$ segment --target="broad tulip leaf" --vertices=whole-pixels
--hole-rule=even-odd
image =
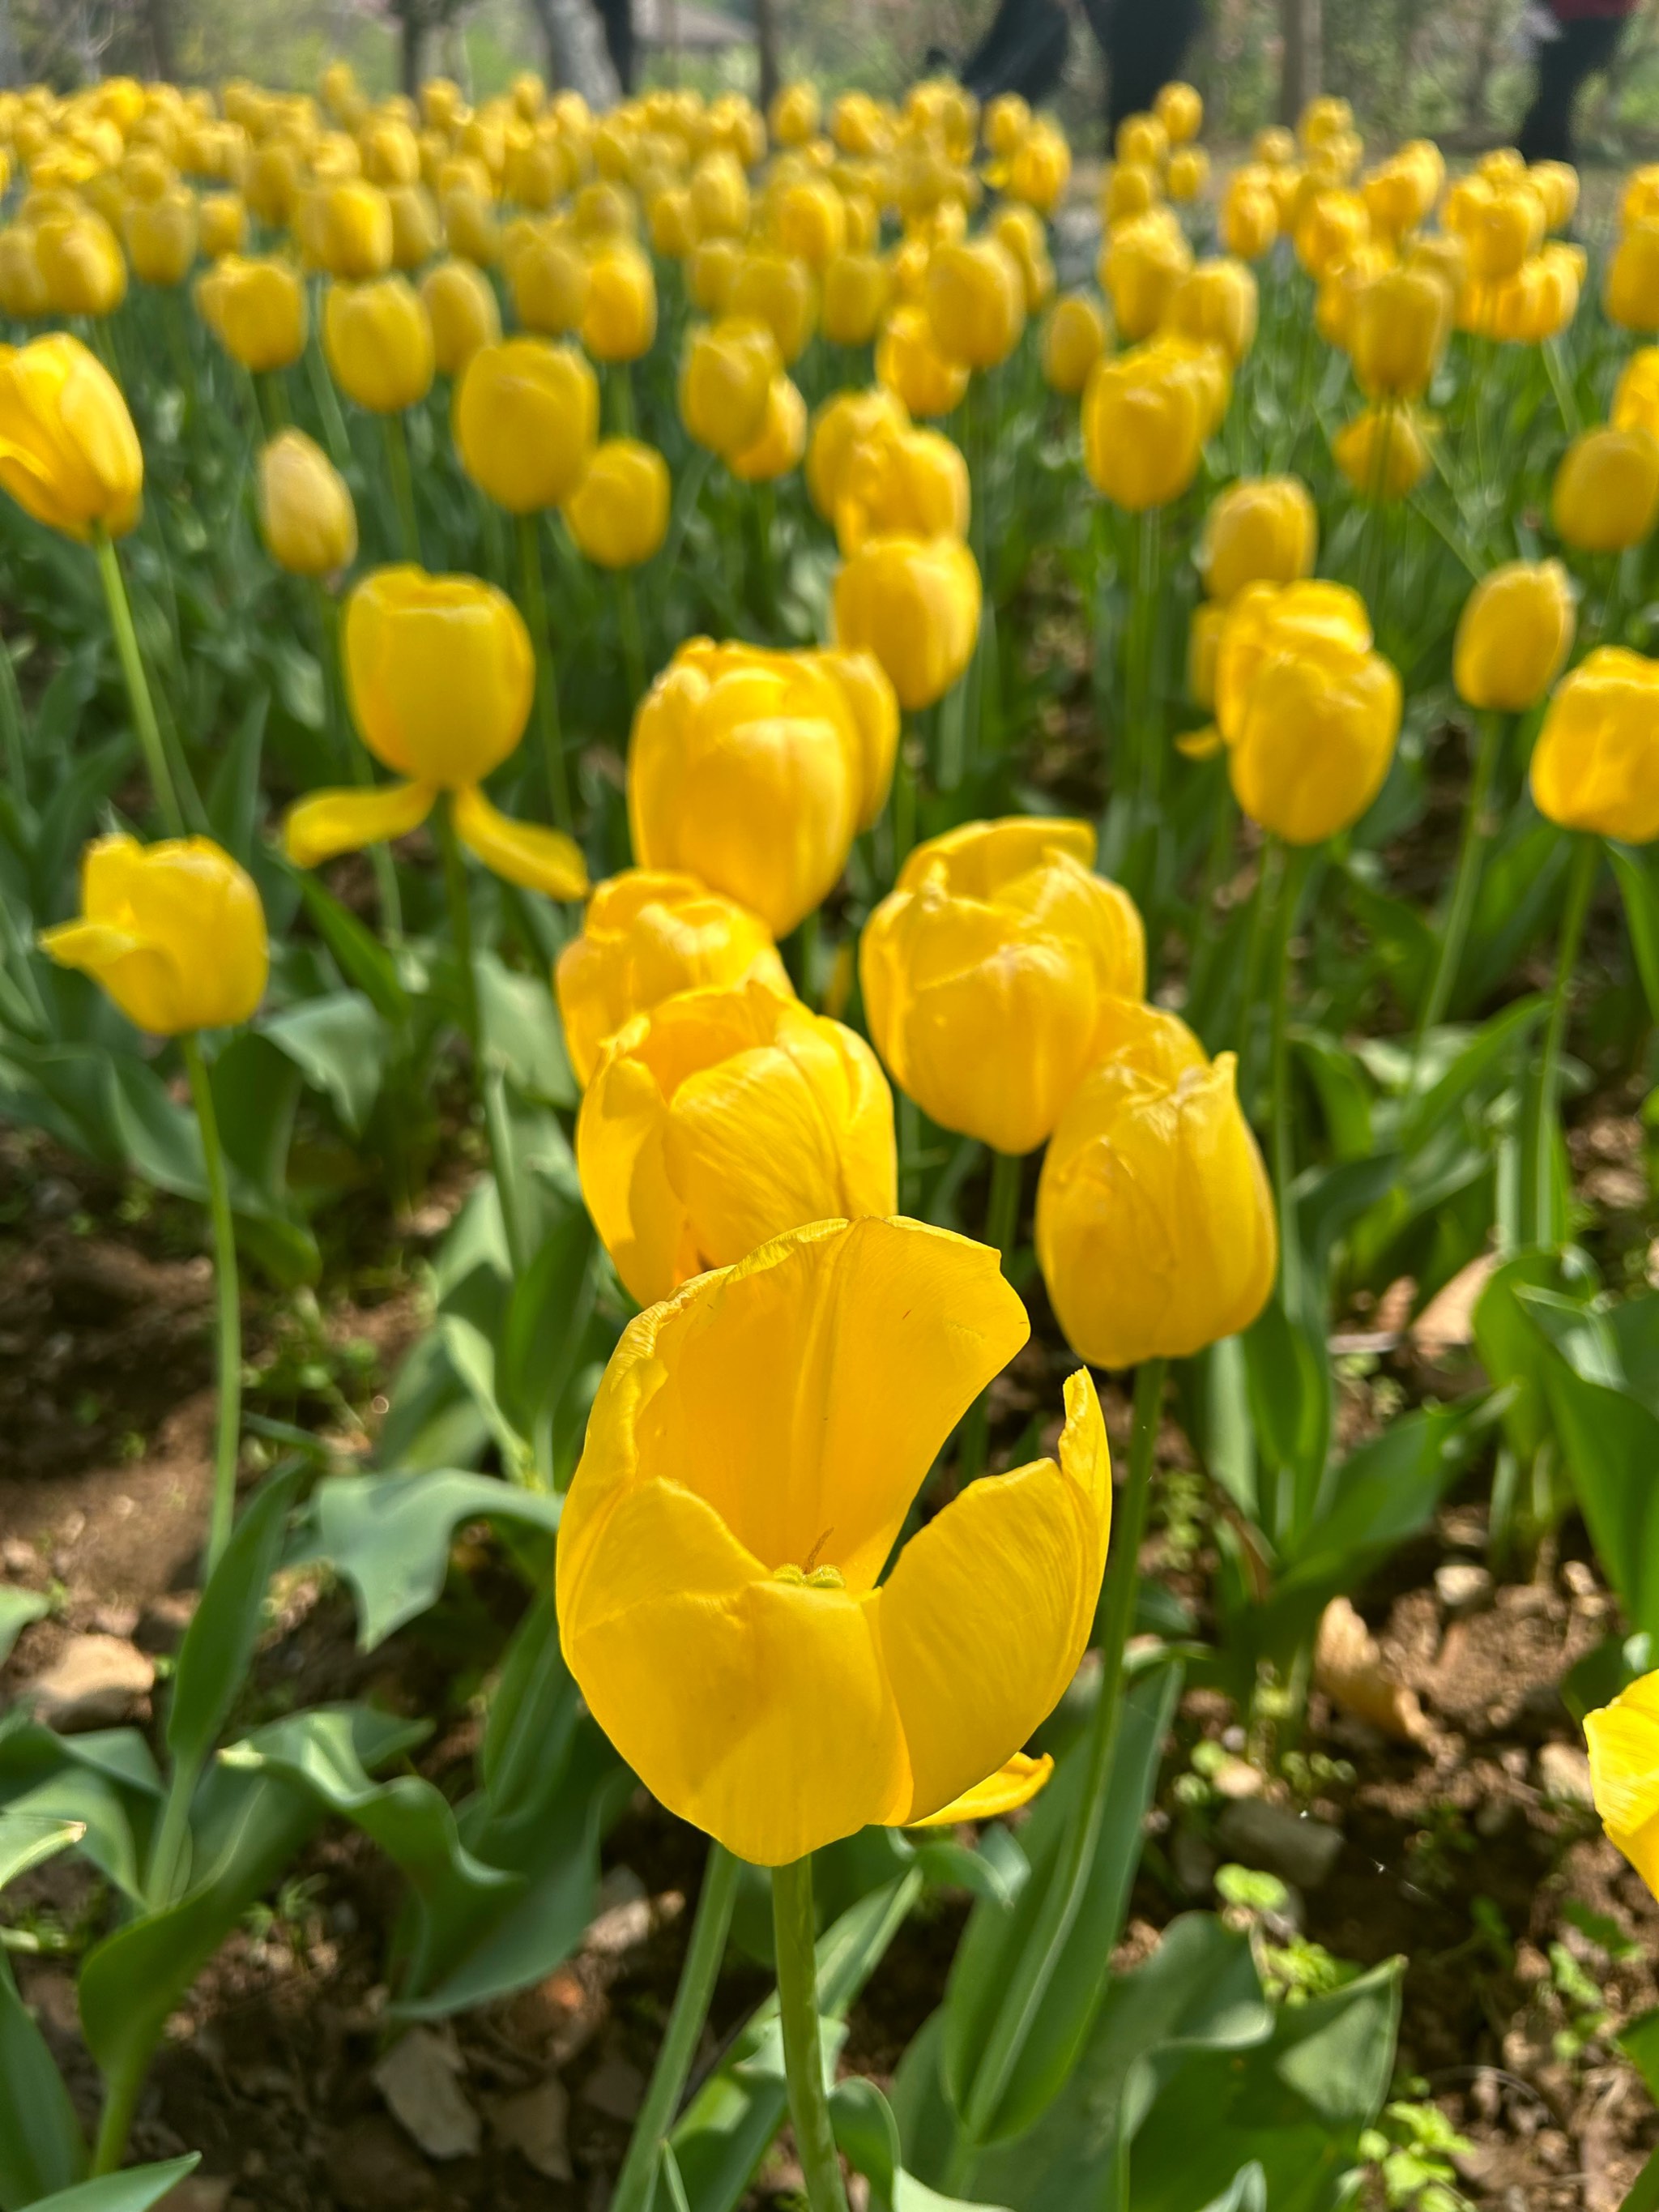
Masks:
[[[903,2168],[897,2123],[885,2098],[874,2082],[860,2076],[838,2082],[830,2097],[830,2109],[837,2143],[856,2171],[870,2182],[873,2203],[884,2212],[972,2212],[967,2200],[940,2195]],[[986,2208],[986,2212],[1007,2212],[1007,2207]]]
[[[1659,1022],[1659,886],[1641,859],[1628,847],[1608,841],[1606,848],[1620,887],[1638,968],[1650,1018]]]
[[[545,972],[531,975],[510,969],[494,954],[482,951],[476,957],[479,1014],[485,1059],[501,1067],[524,1098],[571,1111],[580,1102],[580,1093],[569,1062],[557,1006]]]
[[[76,2183],[86,2170],[87,2147],[67,2089],[42,2036],[17,1990],[5,1952],[0,1949],[0,2212],[16,2212]]]
[[[167,2162],[129,2169],[80,2184],[45,2198],[31,2206],[31,2212],[151,2212],[199,2163],[199,2154],[191,2154]]]
[[[79,1840],[82,1826],[75,1821],[21,1809],[13,1806],[0,1810],[0,1889],[25,1872]]]
[[[208,1581],[178,1653],[167,1727],[167,1747],[176,1765],[198,1770],[216,1742],[244,1683],[261,1628],[265,1591],[281,1559],[288,1517],[303,1469],[295,1465],[270,1474],[239,1518],[222,1558]]]
[[[252,864],[259,796],[259,775],[270,699],[267,692],[257,690],[222,751],[204,800],[214,837],[245,867]]]
[[[380,1091],[389,1052],[386,1024],[367,994],[349,989],[321,996],[264,1018],[261,1032],[299,1068],[308,1085],[329,1097],[348,1133],[361,1136]]]
[[[305,905],[346,982],[366,995],[383,1018],[394,1024],[408,1019],[411,1004],[396,962],[370,931],[309,872],[297,873]]]
[[[23,1629],[35,1620],[45,1617],[52,1609],[52,1600],[48,1595],[22,1589],[0,1588],[0,1664],[4,1664]]]
[[[369,1650],[435,1602],[443,1590],[454,1528],[471,1518],[507,1522],[550,1535],[559,1524],[560,1499],[517,1488],[495,1478],[451,1468],[416,1474],[330,1477],[318,1486],[312,1500],[319,1551],[350,1585],[357,1602],[360,1649]]]

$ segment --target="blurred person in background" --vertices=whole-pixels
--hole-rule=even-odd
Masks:
[[[1081,0],[1082,9],[1103,50],[1107,63],[1109,120],[1112,133],[1125,116],[1149,109],[1159,88],[1182,74],[1185,56],[1201,21],[1204,0]],[[1035,107],[1053,98],[1063,76],[1071,36],[1071,9],[1060,0],[1002,0],[986,33],[958,69],[959,82],[983,102],[1004,92],[1015,92]],[[949,57],[935,49],[927,58],[927,72],[952,66]]]
[[[1518,147],[1526,161],[1575,161],[1571,127],[1574,102],[1587,77],[1610,66],[1626,22],[1635,12],[1638,0],[1534,0],[1523,25],[1533,39],[1538,79],[1535,97],[1519,134]]]

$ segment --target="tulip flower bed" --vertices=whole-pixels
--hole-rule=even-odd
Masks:
[[[1325,100],[1212,178],[1190,87],[1126,122],[1101,185],[1096,283],[1059,290],[1050,246],[1071,154],[1050,120],[933,82],[902,101],[653,94],[604,117],[528,78],[470,110],[453,83],[374,103],[337,64],[313,96],[235,85],[1,94],[0,390],[0,2210],[608,2204],[617,2212],[1060,2212],[1659,2205],[1659,1217],[1649,1177],[1659,959],[1659,662],[1650,657],[1659,455],[1659,171],[1625,180],[1612,232],[1576,242],[1577,175],[1499,151],[1455,178],[1426,141],[1368,159],[1343,102]]]

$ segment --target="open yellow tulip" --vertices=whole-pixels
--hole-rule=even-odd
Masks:
[[[1656,1894],[1659,1896],[1659,1671],[1632,1682],[1606,1707],[1586,1713],[1583,1724],[1589,1748],[1593,1798],[1608,1837]]]
[[[732,1268],[702,1276],[630,1324],[600,1385],[560,1531],[556,1591],[564,1655],[590,1708],[629,1763],[664,1803],[755,1864],[781,1866],[872,1822],[903,1825],[948,1812],[1006,1766],[1060,1697],[1086,1647],[1107,1550],[1112,1488],[1106,1434],[1087,1373],[1070,1380],[1059,1455],[971,1486],[906,1545],[886,1582],[877,1583],[921,1480],[954,1422],[1026,1340],[1030,1322],[993,1249],[913,1222],[821,1222],[776,1238]]]

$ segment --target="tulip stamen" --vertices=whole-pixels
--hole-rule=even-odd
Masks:
[[[840,1570],[833,1565],[811,1566],[809,1558],[808,1568],[805,1569],[790,1562],[774,1569],[774,1579],[793,1585],[819,1590],[842,1590],[845,1589],[844,1578]],[[813,1558],[819,1547],[814,1547]]]

